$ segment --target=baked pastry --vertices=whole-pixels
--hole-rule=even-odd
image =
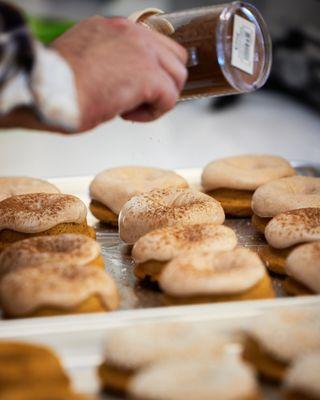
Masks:
[[[137,166],[123,167],[108,169],[100,173],[95,177],[90,186],[90,196],[92,200],[90,206],[90,210],[96,218],[105,223],[116,226],[118,225],[118,216],[123,205],[134,196],[138,194],[156,189],[162,189],[172,187],[187,188],[188,184],[184,178],[172,171],[163,169]]]
[[[253,224],[260,232],[264,233],[264,228],[271,218],[281,213],[292,210],[303,208],[320,207],[320,178],[314,177],[296,176],[286,178],[278,179],[260,186],[255,192],[252,199],[252,207],[254,214],[252,221]]]
[[[247,300],[269,298],[276,297],[269,277],[262,262],[257,254],[245,248],[237,248],[230,251],[211,252],[197,251],[191,251],[174,258],[162,271],[158,280],[160,288],[166,293],[165,302],[171,304],[188,304],[220,301]]]
[[[320,208],[303,208],[295,210],[289,211],[279,214],[268,223],[265,229],[265,236],[269,246],[260,250],[259,254],[269,269],[274,272],[280,274],[286,274],[285,267],[286,260],[288,256],[295,247],[298,244],[320,240]]]
[[[45,180],[27,177],[0,177],[0,201],[12,196],[24,194],[37,193],[60,193],[60,191],[57,187],[50,183]]]
[[[119,228],[120,238],[125,242],[129,244],[133,244],[142,236],[155,229],[170,226],[192,225],[204,223],[212,223],[218,225],[223,224],[225,217],[224,212],[219,202],[203,193],[189,189],[167,188],[169,189],[154,190],[147,193],[135,196],[124,205],[119,216]]]
[[[305,244],[298,247],[292,251],[287,259],[285,267],[285,271],[288,276],[285,281],[284,286],[285,290],[290,294],[299,295],[320,294],[320,241],[317,242]]]
[[[116,285],[112,278],[104,271],[100,268],[90,268],[84,265],[63,266],[58,263],[41,266],[26,267],[14,270],[5,274],[0,281],[0,301],[5,318],[31,317],[111,311],[117,308],[119,304],[119,297]]]
[[[303,355],[295,360],[289,370],[285,378],[284,385],[284,396],[286,400],[320,400],[320,348],[317,352]]]
[[[254,371],[236,355],[227,355],[229,356],[211,357],[203,357],[172,359],[166,359],[150,365],[143,369],[134,376],[129,385],[129,393],[134,399],[155,400],[192,400],[199,399],[203,400],[208,399],[257,400],[262,399]]]
[[[17,242],[6,248],[0,255],[0,277],[8,273],[24,268],[32,267],[45,268],[49,265],[59,265],[60,268],[65,267],[70,267],[74,265],[89,267],[98,267],[104,269],[104,262],[101,253],[100,245],[94,240],[84,235],[78,234],[63,234],[52,236],[44,236],[34,237]]]
[[[36,193],[32,194],[13,196],[0,202],[0,252],[13,243],[23,239],[35,236],[50,235],[55,235],[63,233],[81,233],[91,237],[95,238],[95,231],[91,227],[87,225],[86,217],[87,211],[85,204],[78,198],[74,196],[61,194]]]
[[[300,355],[320,349],[320,311],[319,307],[309,308],[297,307],[296,309],[268,312],[254,318],[251,325],[246,329],[245,336],[244,352],[243,353],[244,359],[252,363],[259,372],[265,377],[272,380],[278,381],[283,379],[291,363]]]
[[[50,385],[62,388],[67,390],[71,384],[69,378],[64,371],[58,358],[50,349],[44,346],[30,344],[18,342],[4,341],[0,341],[0,396],[3,400],[2,391],[9,389],[35,385],[41,383],[48,386]]]
[[[185,356],[186,352],[189,356],[202,354],[214,356],[225,351],[227,346],[236,340],[232,335],[216,331],[216,327],[207,323],[189,324],[191,323],[162,323],[160,324],[151,324],[129,327],[125,329],[117,329],[110,332],[106,337],[103,363],[99,366],[98,373],[101,387],[104,391],[125,392],[131,379],[137,371],[150,364],[165,358]]]
[[[220,202],[226,214],[231,216],[246,217],[252,215],[251,203],[253,192],[261,185],[272,180],[297,174],[291,166],[289,162],[281,157],[266,155],[242,155],[215,160],[206,166],[203,171],[202,178],[202,186],[206,192]]]
[[[179,226],[165,227],[150,232],[140,238],[135,244],[132,250],[132,256],[135,262],[135,275],[140,279],[148,278],[153,281],[157,281],[160,274],[170,260],[179,255],[191,250],[216,251],[218,250],[223,251],[231,250],[237,246],[237,237],[233,230],[225,226],[209,223],[202,224]]]

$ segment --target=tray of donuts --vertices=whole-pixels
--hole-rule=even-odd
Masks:
[[[0,303],[3,317],[11,319],[95,313],[99,312],[108,318],[109,311],[156,308],[169,315],[173,306],[212,304],[243,301],[249,307],[270,307],[282,300],[276,298],[297,295],[300,302],[314,302],[320,292],[320,189],[319,166],[305,163],[292,163],[278,156],[264,155],[243,155],[214,161],[203,168],[173,171],[148,167],[122,167],[107,169],[94,177],[58,178],[48,181],[23,177],[0,178]],[[116,314],[118,318],[133,318],[129,312]]]
[[[56,325],[54,329],[17,329],[22,321],[16,321],[17,325],[13,335],[0,330],[0,399],[5,400],[92,400],[96,399],[115,400],[127,399],[138,400],[203,400],[208,399],[231,400],[320,400],[320,304],[304,306],[289,304],[272,310],[247,309],[230,303],[226,305],[218,304],[214,312],[208,312],[207,306],[202,306],[199,313],[185,313],[176,318],[159,319],[155,318],[109,323],[105,318],[98,324],[90,323],[92,316],[88,316],[89,324],[81,326],[79,319],[67,327]]]

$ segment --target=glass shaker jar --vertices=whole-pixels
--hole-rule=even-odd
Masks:
[[[217,96],[250,92],[262,87],[269,75],[272,61],[271,39],[266,25],[261,15],[255,7],[245,2],[236,1],[229,4],[225,4],[199,8],[173,13],[166,14],[156,9],[149,9],[133,14],[130,18],[142,24],[148,28],[155,30],[170,37],[185,47],[189,53],[188,68],[188,80],[181,94],[181,99],[185,99],[208,96]]]

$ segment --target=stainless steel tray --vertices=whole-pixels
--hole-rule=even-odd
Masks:
[[[161,292],[137,282],[133,273],[133,263],[130,254],[130,247],[122,243],[119,238],[117,230],[108,228],[104,225],[100,223],[89,213],[88,216],[88,222],[95,227],[97,234],[97,239],[101,245],[106,268],[116,281],[121,295],[121,302],[120,311],[102,314],[105,318],[110,319],[135,318],[138,310],[147,310],[152,308],[151,314],[157,313],[170,316],[173,312],[173,307],[163,307],[162,294]],[[264,237],[255,231],[251,224],[250,219],[227,219],[226,224],[235,230],[239,240],[239,244],[253,249],[254,250],[267,245],[266,244]],[[65,193],[73,194],[79,197],[88,205],[89,201],[88,190],[92,177],[75,177],[50,179],[55,184]],[[277,294],[277,299],[273,300],[265,300],[249,301],[243,302],[245,307],[256,308],[261,306],[266,307],[272,307],[282,302],[296,302],[307,303],[316,300],[320,301],[320,296],[313,296],[301,298],[290,298],[286,296],[282,289],[282,279],[272,275],[272,281]],[[200,187],[200,183],[201,169],[186,169],[176,171],[188,180],[191,186],[196,187]],[[320,168],[314,165],[310,166],[303,163],[298,164],[294,164],[297,169],[310,174],[316,175],[320,172]],[[198,310],[201,306],[174,307],[182,313],[183,308],[193,310]],[[40,324],[43,318],[36,318],[33,323]],[[51,319],[57,321],[62,320],[62,317],[51,317]],[[30,318],[22,320],[26,323],[34,320]],[[69,315],[68,318],[73,320],[78,317]],[[217,305],[213,304],[210,306],[214,307]],[[145,315],[149,315],[148,311]],[[122,313],[126,310],[125,314]]]
[[[48,344],[59,354],[74,380],[75,385],[78,390],[90,393],[96,392],[98,385],[95,373],[96,366],[100,363],[102,355],[102,341],[106,330],[118,327],[148,322],[177,321],[214,321],[218,329],[232,329],[244,326],[252,319],[265,310],[282,307],[309,306],[320,305],[320,296],[291,297],[285,297],[282,288],[282,281],[278,278],[273,278],[273,283],[276,289],[278,298],[273,300],[261,300],[197,305],[166,307],[161,307],[161,293],[149,289],[137,284],[132,272],[132,262],[128,247],[122,244],[115,230],[111,230],[98,223],[93,216],[89,214],[88,222],[97,228],[97,239],[101,244],[107,270],[113,275],[117,282],[121,295],[121,309],[115,312],[38,318],[34,318],[0,321],[0,339],[16,339]],[[266,245],[263,237],[255,232],[251,226],[250,221],[245,219],[230,219],[225,223],[236,231],[240,244],[254,248]],[[63,192],[73,194],[79,197],[88,204],[89,200],[88,189],[92,176],[51,179]],[[187,179],[191,185],[199,186],[201,169],[189,169],[176,171]],[[292,163],[300,170],[311,175],[320,175],[320,167],[314,165],[308,166],[304,163]],[[279,398],[277,392],[273,387],[264,386],[266,399],[275,400]]]
[[[159,307],[163,306],[162,293],[144,284],[138,283],[133,274],[133,263],[130,254],[131,248],[123,244],[119,238],[117,230],[108,228],[104,225],[99,223],[90,215],[91,222],[94,226],[97,232],[97,240],[100,242],[107,270],[113,275],[117,282],[121,296],[121,309],[124,310],[154,307]],[[252,227],[250,219],[241,219],[226,219],[226,225],[232,228],[237,234],[239,245],[249,247],[254,250],[256,250],[267,245],[263,235],[260,234]],[[88,202],[87,192],[91,177],[83,178],[68,178],[51,180],[65,192],[74,194],[79,196],[86,202]],[[201,169],[186,169],[177,171],[186,178],[192,186],[199,187],[200,183]],[[309,175],[320,175],[320,169],[318,166],[295,162],[294,165],[299,171]],[[282,288],[283,280],[275,275],[272,275],[272,282],[278,298],[286,296]]]

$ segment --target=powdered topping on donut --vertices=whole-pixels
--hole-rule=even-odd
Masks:
[[[37,193],[59,193],[60,191],[57,187],[50,183],[44,180],[34,178],[26,177],[0,177],[0,201],[12,196],[24,194]]]
[[[265,267],[257,254],[245,248],[237,248],[230,251],[223,251],[217,252],[191,251],[175,258],[165,267],[160,276],[159,281],[159,285],[163,291],[173,296],[180,297],[203,295],[211,295],[232,294],[244,292],[259,282],[265,275]]]
[[[191,250],[206,250],[210,251],[219,250],[232,250],[237,244],[237,238],[233,230],[225,226],[208,223],[203,224],[165,227],[149,232],[138,240],[133,247],[132,254],[133,258],[136,263],[142,263],[150,260],[167,261],[183,252]]]
[[[22,268],[37,266],[40,268],[43,264],[45,267],[50,264],[59,264],[60,266],[81,265],[86,265],[98,257],[101,251],[100,246],[96,241],[86,236],[78,234],[63,234],[52,236],[43,236],[30,238],[14,243],[0,254],[0,275]]]
[[[129,243],[134,243],[142,236],[155,229],[167,226],[182,225],[191,225],[203,223],[212,223],[219,225],[223,223],[225,218],[224,212],[219,202],[207,195],[203,193],[189,189],[167,188],[169,189],[156,190],[143,194],[135,196],[124,205],[119,216],[119,224],[120,236],[123,241]]]
[[[298,247],[291,252],[287,258],[285,267],[286,273],[297,281],[301,283],[312,291],[316,293],[320,294],[320,241],[317,242],[305,244]]]
[[[35,233],[42,232],[62,223],[81,223],[85,221],[87,212],[85,204],[78,198],[72,195],[36,193],[35,194],[19,195],[8,198],[0,202],[0,230],[8,229],[19,232],[30,233]]]
[[[122,207],[129,199],[138,194],[156,189],[161,189],[171,187],[187,188],[188,184],[185,179],[173,171],[156,168],[134,166],[129,167],[122,167],[109,169],[100,173],[95,177],[90,186],[90,194],[91,198],[98,201],[106,206],[116,214],[119,214]]]
[[[289,162],[282,157],[266,155],[242,155],[215,160],[206,166],[202,175],[202,184],[204,189],[208,191],[221,188],[225,188],[243,190],[255,190],[261,185],[272,180],[284,177],[296,175],[295,171],[291,166]]]
[[[286,248],[299,243],[309,242],[317,240],[320,240],[320,208],[304,208],[296,210],[288,211],[275,216],[267,225],[265,231],[265,237],[270,245],[275,248]]]
[[[75,265],[61,268],[58,263],[54,265],[48,265],[44,268],[33,267],[20,269],[6,274],[0,281],[0,298],[2,307],[5,313],[12,316],[18,316],[25,315],[42,308],[55,307],[66,309],[75,307],[91,297],[96,296],[100,298],[106,309],[111,310],[117,308],[119,301],[117,289],[114,281],[106,272],[98,268],[87,268]]]
[[[258,188],[255,192],[252,199],[252,208],[255,214],[261,217],[273,217],[283,212],[303,208],[316,207],[320,207],[320,178],[314,177],[296,176],[275,180],[267,183]]]

